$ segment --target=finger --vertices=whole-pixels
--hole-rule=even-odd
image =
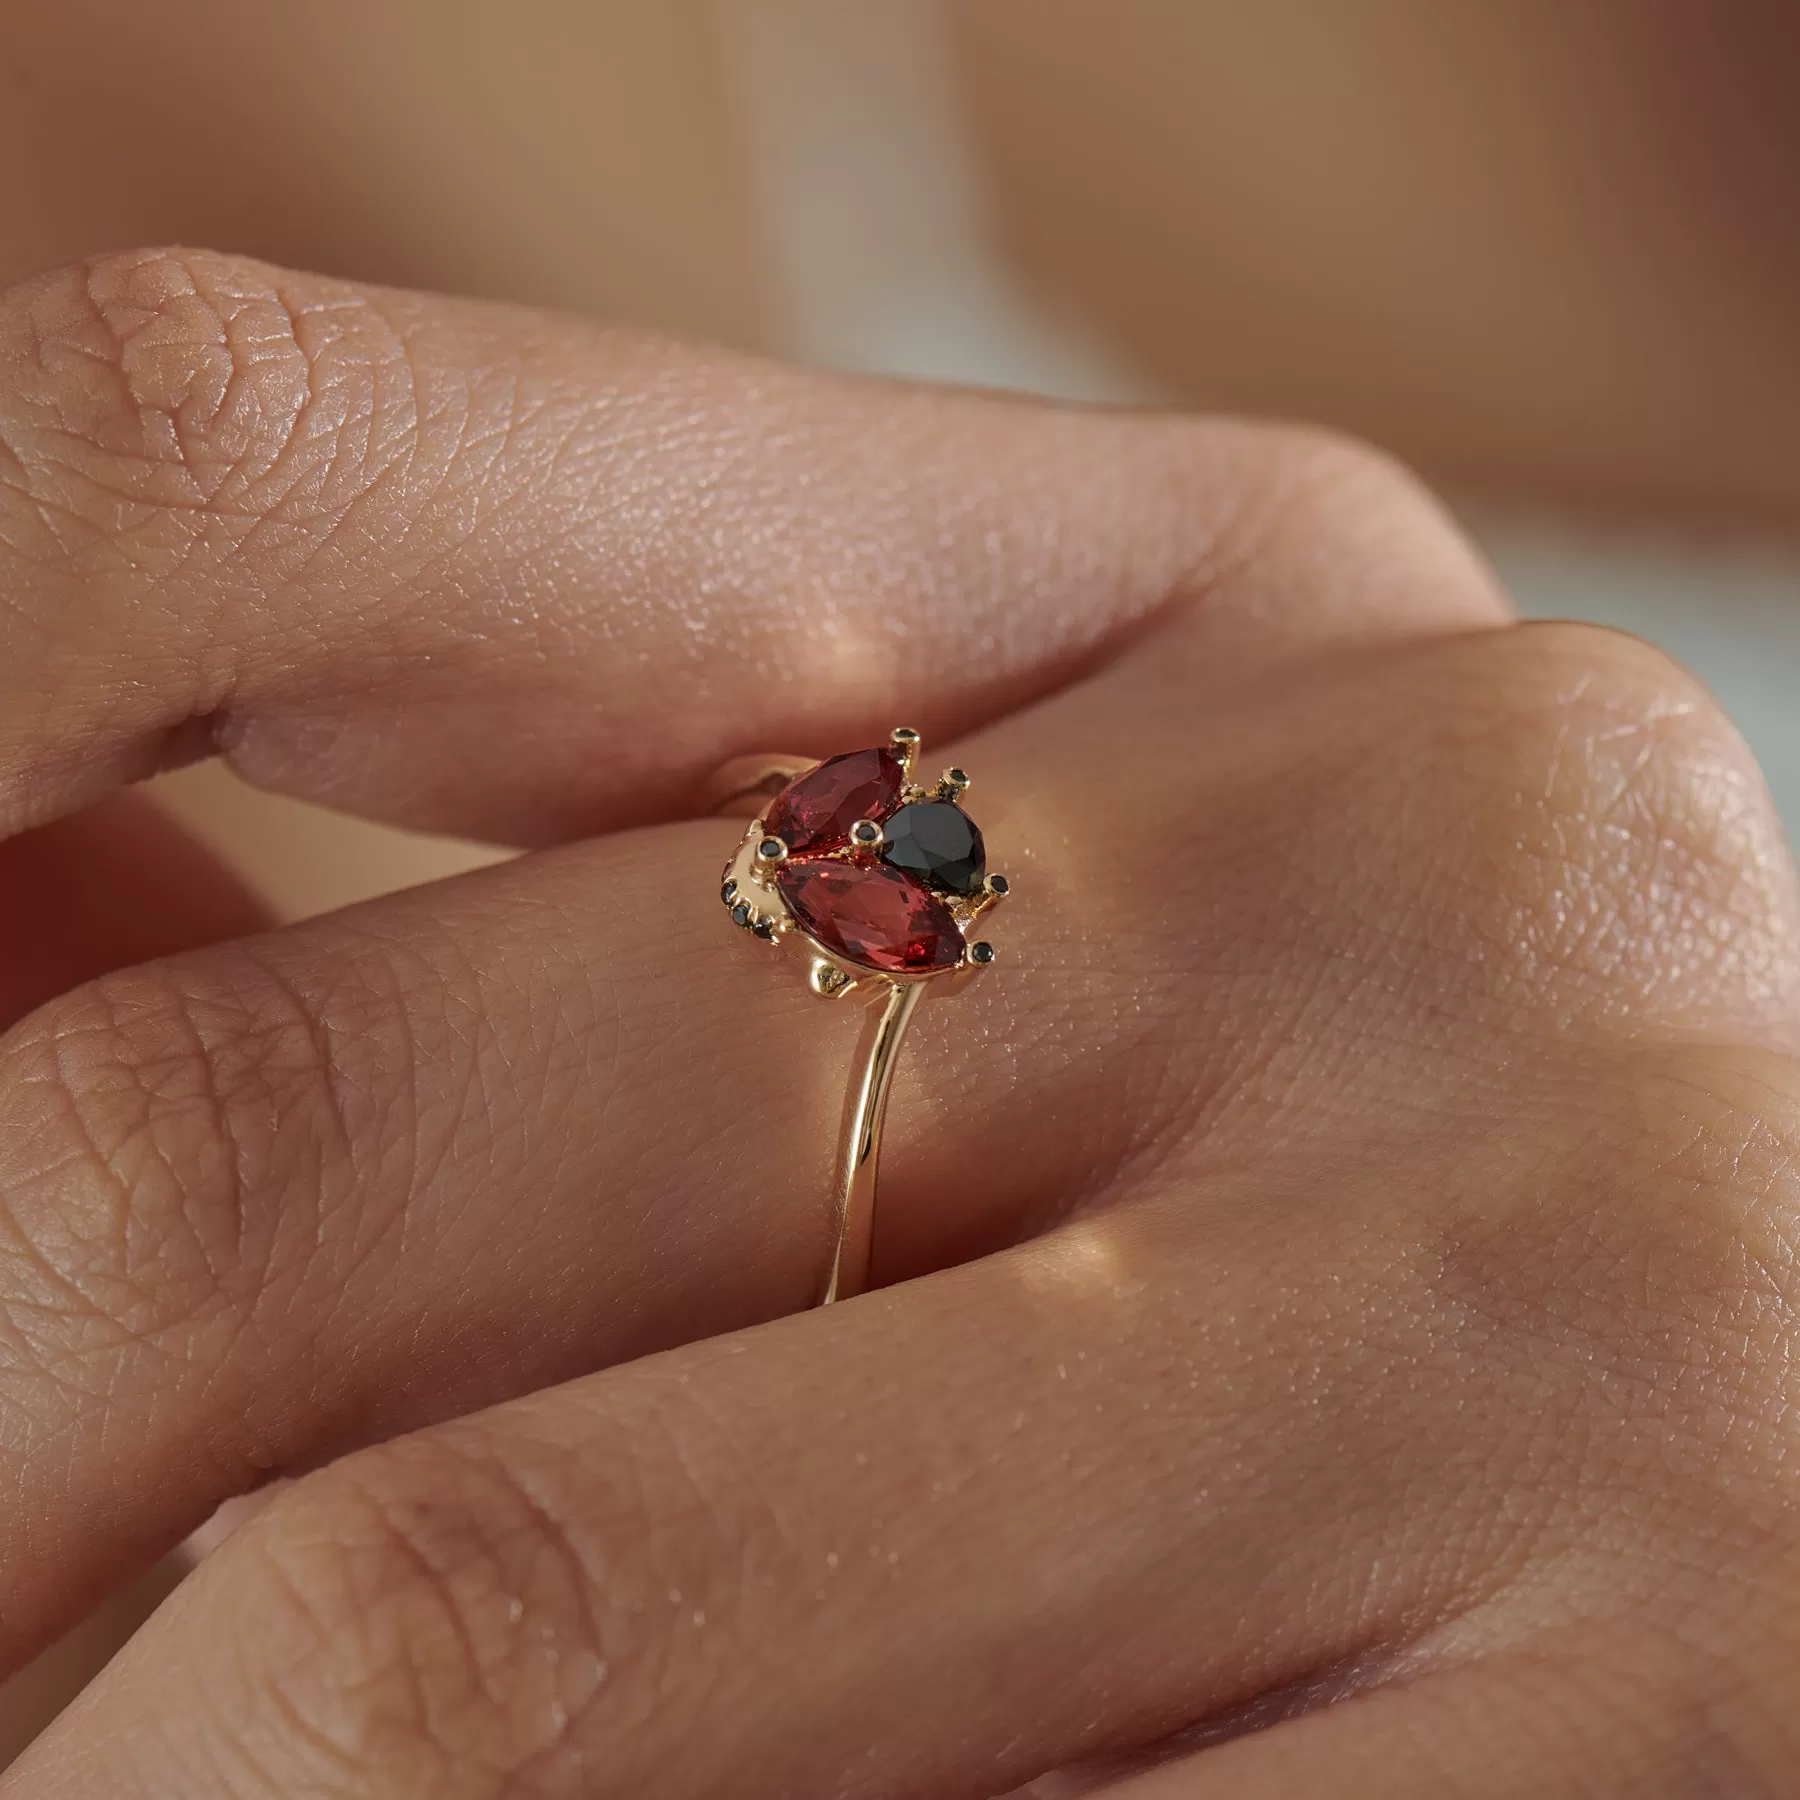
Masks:
[[[12,1665],[107,1587],[268,1474],[356,1441],[666,1343],[675,1317],[696,1331],[806,1304],[823,1254],[833,1135],[857,1019],[776,982],[720,916],[715,883],[734,827],[700,823],[542,855],[278,932],[111,974],[56,1000],[0,1039],[0,1418],[18,1485],[0,1523],[9,1604],[0,1620],[0,1666]],[[739,1153],[747,1120],[758,1118],[788,1148],[777,1184]]]
[[[102,973],[196,946],[267,928],[267,910],[236,877],[147,799],[123,794],[88,811],[0,843],[0,1030],[50,998]]]
[[[1720,1504],[1718,1419],[1746,1363],[1789,1354],[1763,1292],[1722,1306],[1719,1280],[1747,1254],[1736,1223],[1698,1219],[1685,1174],[1643,1145],[1611,1243],[1568,1252],[1645,1296],[1647,1331],[1680,1334],[1682,1382],[1624,1329],[1562,1336],[1497,1273],[1478,1293],[1479,1234],[1525,1229],[1558,1246],[1593,1225],[1592,1176],[1641,1125],[1630,1089],[1587,1107],[1496,1105],[1489,1075],[1467,1081],[1456,1110],[1387,1155],[1347,1158],[1340,1138],[1280,1139],[1201,1186],[1139,1183],[1133,1203],[981,1264],[746,1335],[693,1346],[363,1453],[297,1484],[223,1547],[0,1793],[30,1798],[177,1792],[201,1800],[306,1792],[325,1777],[345,1799],[406,1794],[608,1796],[994,1794],[1078,1760],[1138,1751],[1208,1720],[1224,1729],[1400,1678],[1422,1684],[1522,1637],[1545,1579],[1577,1614],[1594,1600],[1629,1630],[1692,1610],[1659,1579],[1644,1536],[1701,1519],[1727,1591],[1755,1582],[1772,1546],[1754,1463],[1783,1454],[1780,1426],[1728,1452],[1741,1509]],[[1654,1524],[1632,1507],[1646,1432],[1662,1457],[1693,1451],[1694,1483],[1665,1487]],[[1778,1171],[1783,1148],[1750,1152]]]
[[[1679,1640],[1728,1702],[1732,1670],[1708,1646],[1792,1641],[1768,1561],[1798,1553],[1767,1479],[1788,1452],[1784,1423],[1742,1405],[1793,1353],[1779,1274],[1755,1239],[1800,1145],[1800,1084],[1769,1091],[1712,1211],[1697,1206],[1690,1166],[1716,1166],[1736,1125],[1645,1140],[1645,1088],[1581,1063],[1541,1069],[1500,1105],[1492,1071],[1472,1075],[1420,1135],[1347,1156],[1340,1134],[1280,1135],[1198,1186],[1177,1166],[1135,1185],[1132,1203],[980,1264],[742,1335],[700,1343],[358,1454],[297,1483],[224,1544],[0,1787],[7,1800],[182,1794],[192,1800],[261,1800],[324,1787],[346,1800],[428,1792],[472,1800],[529,1790],[544,1800],[855,1793],[862,1800],[1001,1794],[1059,1767],[1147,1750],[1186,1730],[1237,1731],[1336,1699],[1344,1721],[1497,1660],[1531,1674],[1550,1595],[1561,1618],[1607,1627],[1588,1647]],[[1575,1265],[1581,1292],[1526,1297],[1537,1253]],[[1669,1582],[1694,1534],[1707,1545],[1705,1576]],[[1596,1208],[1594,1169],[1614,1172],[1621,1205]],[[1743,1742],[1728,1706],[1707,1716],[1726,1747]],[[1252,1751],[1224,1748],[1219,1767],[1246,1773],[1255,1793]],[[1522,1234],[1531,1254],[1505,1261],[1494,1241]],[[1645,1457],[1661,1471],[1654,1507],[1643,1504]]]
[[[806,1304],[822,1267],[829,1173],[857,1015],[815,1003],[791,968],[725,927],[713,884],[733,826],[699,822],[527,860],[230,949],[111,978],[36,1016],[0,1052],[0,1168],[15,1439],[26,1478],[4,1525],[13,1649],[267,1471],[605,1363]],[[896,1091],[876,1261],[884,1280],[976,1255],[1105,1201],[1126,1171],[1203,1143],[1202,1179],[1262,1154],[1294,1091],[1341,1096],[1348,1070],[1375,1086],[1318,1107],[1385,1110],[1506,1064],[1526,1007],[1542,1008],[1570,1055],[1617,1035],[1616,983],[1633,984],[1635,1029],[1755,1033],[1800,989],[1773,949],[1795,906],[1746,817],[1744,845],[1671,847],[1720,771],[1736,780],[1714,723],[1683,711],[1686,752],[1620,729],[1651,714],[1665,666],[1619,639],[1523,633],[1446,645],[1215,711],[1197,736],[1185,684],[1155,655],[983,740],[981,817],[1022,859],[1012,924],[1022,954],[965,997],[925,1007]],[[1630,769],[1642,826],[1575,857],[1560,832],[1602,822]],[[1672,973],[1619,952],[1666,938],[1692,947]],[[1087,741],[1106,750],[1058,770],[1056,746]],[[1493,843],[1517,857],[1517,876],[1491,876]],[[1439,1051],[1427,1075],[1410,1051],[1424,1034]],[[1743,927],[1714,929],[1726,902]]]
[[[407,1794],[621,1796],[998,1793],[1074,1757],[1143,1741],[1383,1640],[1441,1592],[1423,1593],[1404,1571],[1450,1565],[1393,1553],[1428,1531],[1464,1531],[1424,1500],[1419,1439],[1380,1426],[1317,1283],[1271,1319],[1271,1223],[1246,1212],[1171,1284],[1160,1278],[1177,1244],[1150,1218],[1121,1219],[846,1308],[684,1350],[352,1458],[297,1485],[219,1550],[0,1791],[26,1798],[178,1792],[197,1800],[307,1792],[325,1776],[344,1799]],[[1307,1409],[1336,1415],[1335,1443],[1373,1426],[1384,1455],[1338,1459],[1288,1429]]]
[[[532,843],[687,811],[700,781],[726,755],[763,747],[821,749],[886,730],[895,693],[933,735],[993,716],[1068,681],[1158,610],[1190,606],[1225,662],[1307,642],[1495,621],[1501,604],[1457,537],[1375,458],[1283,433],[1073,411],[793,372],[539,314],[361,287],[198,252],[105,256],[14,289],[0,314],[0,833],[45,821],[171,760],[217,747],[254,782],[414,825]],[[1311,539],[1325,516],[1345,521],[1328,570]]]

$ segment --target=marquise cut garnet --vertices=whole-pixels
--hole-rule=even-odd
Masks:
[[[891,749],[872,749],[835,756],[789,784],[776,798],[764,820],[767,833],[785,842],[791,855],[835,849],[847,843],[851,826],[865,818],[883,818],[899,804],[905,771],[900,756]]]
[[[846,960],[883,973],[920,974],[954,967],[963,955],[964,941],[956,921],[942,901],[914,877],[881,862],[820,861],[783,864],[775,877],[783,896],[802,928],[817,941]]]

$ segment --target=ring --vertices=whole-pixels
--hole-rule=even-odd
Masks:
[[[828,1000],[856,993],[880,997],[850,1079],[836,1183],[834,1243],[819,1305],[851,1297],[866,1288],[872,1246],[876,1174],[887,1098],[901,1041],[928,983],[949,978],[954,987],[994,963],[995,947],[972,929],[1010,891],[1005,877],[987,872],[983,835],[962,808],[970,777],[953,767],[931,786],[916,781],[920,733],[902,726],[885,747],[849,752],[821,761],[777,754],[737,758],[720,770],[707,790],[708,811],[755,814],[722,879],[721,898],[734,925],[774,947],[796,939],[810,956],[810,989]]]

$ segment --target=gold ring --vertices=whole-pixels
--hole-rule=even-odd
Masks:
[[[835,1193],[835,1238],[819,1304],[851,1297],[866,1287],[872,1246],[876,1173],[887,1097],[902,1038],[928,982],[960,984],[994,962],[995,948],[973,928],[1009,891],[1005,877],[987,872],[983,836],[962,807],[970,778],[955,767],[927,786],[916,779],[920,734],[903,726],[884,747],[850,752],[821,761],[777,754],[737,758],[717,773],[705,797],[714,813],[755,814],[723,876],[720,896],[734,925],[774,947],[796,939],[809,955],[811,991],[832,1000],[856,993],[877,998],[848,1089]]]

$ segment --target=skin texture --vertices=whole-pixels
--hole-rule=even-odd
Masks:
[[[503,867],[260,935],[215,873],[144,937],[81,934],[61,988],[0,1038],[0,1551],[8,1664],[266,1474],[301,1475],[223,1545],[0,1785],[0,1797],[855,1797],[1370,1795],[1670,1796],[1791,1790],[1800,1538],[1791,1467],[1800,1127],[1800,897],[1753,764],[1706,694],[1647,646],[1581,627],[1520,627],[1435,505],[1371,452],[1299,431],[1100,415],[802,375],[518,312],[347,287],[226,258],[168,252],[109,257],[41,279],[0,303],[0,821],[67,832],[131,777],[213,745],[254,780],[381,817],[546,846]],[[879,740],[900,710],[978,781],[973,809],[1013,885],[995,971],[921,1014],[896,1086],[872,1295],[812,1313],[834,1128],[856,1023],[722,921],[715,880],[738,827],[683,818],[705,770],[756,745],[828,751]]]

